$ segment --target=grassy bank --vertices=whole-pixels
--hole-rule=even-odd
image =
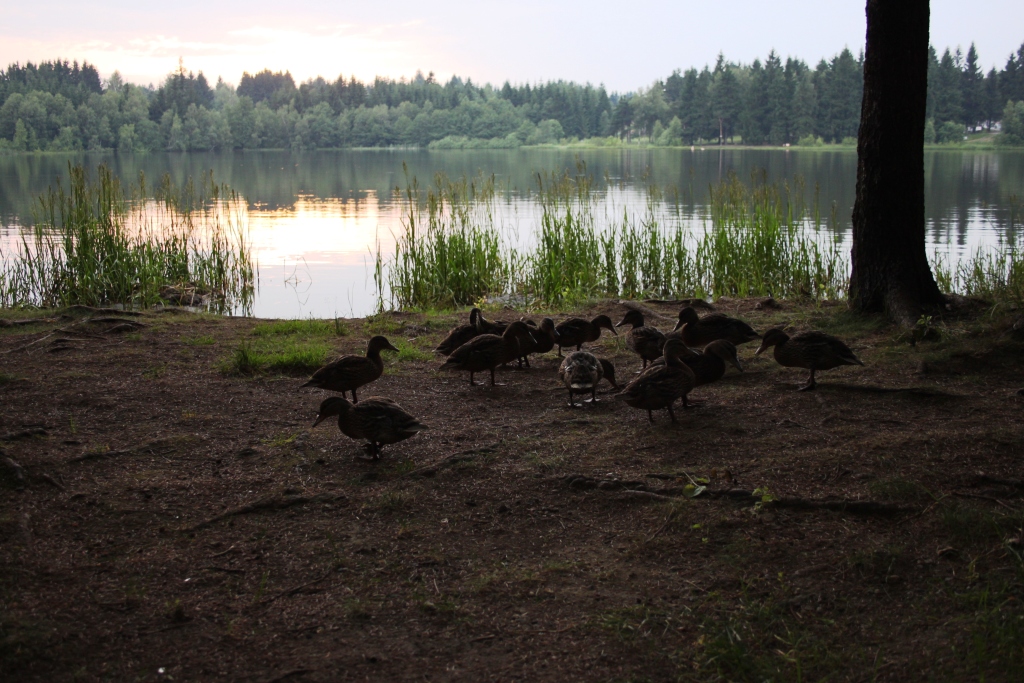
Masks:
[[[152,306],[171,296],[179,303],[184,292],[190,301],[217,311],[248,310],[252,300],[255,272],[244,228],[243,207],[237,194],[206,177],[198,184],[191,179],[181,186],[174,186],[167,175],[157,187],[149,188],[143,175],[125,191],[120,180],[104,165],[99,166],[95,179],[89,177],[82,166],[69,165],[68,181],[53,187],[38,200],[34,229],[7,253],[0,253],[0,305],[7,307],[28,306],[112,305],[143,308]]]

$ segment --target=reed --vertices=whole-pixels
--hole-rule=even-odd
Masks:
[[[256,276],[241,214],[244,208],[241,198],[228,188],[214,183],[211,174],[203,178],[198,188],[191,178],[181,187],[173,185],[168,176],[149,194],[144,175],[125,192],[119,179],[104,165],[91,180],[83,167],[69,165],[67,184],[61,183],[39,198],[34,229],[9,253],[0,253],[0,305],[7,307],[23,306],[56,307],[75,305],[118,305],[141,309],[161,302],[161,294],[169,286],[205,294],[211,311],[250,310]]]
[[[541,213],[534,243],[523,247],[493,217],[494,187],[481,183],[453,182],[439,176],[424,203],[414,180],[404,195],[407,213],[394,258],[386,261],[377,249],[378,296],[383,309],[386,283],[392,307],[421,309],[465,305],[489,296],[544,305],[570,304],[602,296],[712,297],[751,296],[834,298],[845,295],[849,266],[839,240],[814,217],[805,214],[801,188],[771,185],[755,177],[750,186],[733,177],[709,190],[708,213],[698,230],[666,212],[655,189],[650,187],[640,212],[624,207],[621,217],[599,225],[595,217],[598,197],[582,163],[573,174],[538,174],[536,198]],[[427,228],[420,232],[424,215]]]

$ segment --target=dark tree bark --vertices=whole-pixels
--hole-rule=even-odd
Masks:
[[[853,237],[850,307],[865,312],[883,312],[896,321],[912,325],[922,313],[939,308],[944,302],[928,264],[925,248],[924,173],[924,139],[929,37],[929,0],[867,0],[867,41],[864,68],[864,87],[858,145],[857,193],[853,213]]]

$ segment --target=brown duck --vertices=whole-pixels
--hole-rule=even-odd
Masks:
[[[528,356],[531,354],[539,354],[546,353],[552,350],[556,342],[557,337],[553,320],[549,318],[544,318],[539,327],[531,327],[530,331],[531,337],[523,340],[521,350],[522,354],[519,361],[520,367],[525,363],[526,368],[530,366]],[[526,321],[529,325],[532,321]]]
[[[731,342],[736,345],[752,341],[761,337],[748,324],[740,320],[716,313],[709,314],[701,319],[694,308],[687,306],[678,313],[678,321],[674,331],[667,336],[679,336],[690,348],[702,348],[713,341],[723,339]]]
[[[555,342],[558,346],[560,358],[562,348],[569,348],[575,346],[579,351],[584,343],[598,341],[602,328],[610,330],[617,335],[610,318],[606,315],[599,315],[590,321],[579,318],[570,318],[560,323],[555,327],[556,337]]]
[[[810,373],[807,384],[799,389],[801,391],[812,390],[816,387],[815,372],[819,370],[826,370],[845,365],[864,365],[847,345],[836,337],[817,331],[803,332],[790,337],[781,329],[775,328],[766,332],[760,345],[754,355],[759,355],[770,347],[774,347],[774,358],[781,366],[810,369]]]
[[[383,336],[377,335],[368,340],[366,356],[346,355],[318,369],[302,387],[313,387],[340,392],[344,396],[347,391],[352,391],[353,402],[357,402],[356,389],[379,378],[383,372],[383,361],[380,355],[381,350],[399,351]]]
[[[632,327],[626,336],[626,343],[628,347],[640,356],[643,362],[643,368],[647,367],[648,362],[662,357],[666,336],[658,329],[650,326],[646,326],[643,314],[636,310],[630,310],[625,315],[622,321],[615,326],[620,327],[629,323]]]
[[[468,371],[470,375],[470,384],[475,385],[473,376],[477,372],[489,370],[491,375],[491,385],[495,386],[495,368],[518,358],[521,354],[521,346],[525,345],[531,337],[530,328],[522,321],[510,323],[502,335],[484,334],[475,337],[452,352],[440,369]]]
[[[443,341],[435,348],[435,352],[447,356],[460,346],[481,333],[477,326],[477,321],[480,314],[480,309],[474,307],[470,313],[469,324],[457,326],[451,330]]]
[[[591,393],[591,402],[596,402],[596,386],[602,379],[607,379],[614,389],[620,389],[615,380],[615,373],[614,366],[607,360],[598,358],[589,352],[585,351],[574,351],[566,355],[559,368],[559,375],[569,392],[569,405],[575,408],[574,393]]]
[[[509,323],[501,320],[491,321],[486,320],[482,312],[477,308],[477,318],[476,323],[479,334],[487,334],[502,335],[508,327]]]
[[[678,339],[668,339],[665,344],[663,355],[665,364],[653,366],[647,369],[625,387],[615,398],[632,407],[644,409],[648,412],[649,421],[653,423],[652,410],[667,409],[672,422],[676,421],[671,403],[682,397],[684,407],[688,407],[687,394],[694,388],[696,380],[693,371],[679,358],[689,353],[682,341]]]
[[[329,417],[338,416],[338,426],[342,433],[353,439],[364,439],[369,442],[364,448],[373,459],[378,459],[381,446],[400,442],[413,436],[428,427],[406,411],[391,399],[380,397],[370,397],[357,404],[350,403],[346,398],[331,397],[321,403],[313,428]]]
[[[723,377],[729,364],[735,367],[738,371],[743,372],[743,369],[738,359],[737,350],[734,344],[726,340],[717,340],[707,345],[702,352],[690,351],[688,355],[683,355],[681,359],[693,372],[695,376],[695,387],[715,382]],[[664,365],[664,359],[660,358],[652,362],[652,366]]]

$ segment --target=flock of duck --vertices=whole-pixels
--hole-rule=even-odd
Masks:
[[[631,308],[616,326],[606,314],[589,320],[573,317],[556,324],[548,317],[538,325],[529,319],[511,322],[488,321],[477,307],[472,309],[468,323],[452,329],[435,351],[447,357],[440,370],[469,372],[469,384],[476,387],[475,373],[490,372],[490,385],[495,386],[495,369],[516,361],[519,367],[529,367],[529,356],[558,349],[559,375],[569,394],[569,406],[576,406],[575,395],[591,394],[589,401],[597,401],[596,386],[606,379],[617,392],[613,398],[646,412],[653,423],[653,411],[665,409],[674,423],[673,403],[680,398],[684,407],[689,407],[688,395],[694,388],[719,380],[730,364],[742,373],[736,346],[761,338],[756,356],[773,347],[775,361],[786,367],[809,369],[810,375],[801,391],[815,389],[815,372],[845,365],[864,365],[844,342],[835,337],[816,330],[789,336],[780,328],[769,329],[762,337],[743,321],[714,312],[701,317],[690,305],[680,310],[675,328],[666,334],[646,323],[642,312]],[[355,391],[379,378],[383,372],[382,350],[398,351],[384,336],[370,338],[365,356],[346,355],[318,369],[304,386],[342,393],[338,396],[322,401],[314,426],[336,415],[341,432],[353,439],[366,440],[367,458],[378,459],[382,446],[403,441],[428,427],[389,398],[374,397],[359,401]],[[613,363],[582,349],[584,344],[596,342],[605,328],[617,336],[616,327],[631,326],[625,337],[627,346],[643,360],[638,376],[624,386],[617,385]]]

